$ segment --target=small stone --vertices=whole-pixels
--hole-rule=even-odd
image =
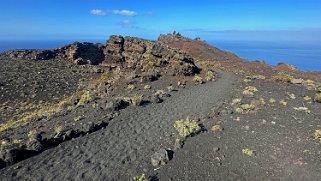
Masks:
[[[211,130],[214,132],[218,132],[223,131],[223,128],[219,125],[216,125],[212,126]]]
[[[291,82],[293,84],[302,84],[304,80],[302,79],[292,79]]]
[[[151,156],[151,162],[154,167],[158,167],[162,165],[164,165],[170,160],[169,157],[167,150],[163,149],[161,149],[155,153]]]
[[[160,103],[164,101],[157,95],[152,95],[151,98],[150,102],[151,101],[153,103]]]
[[[213,151],[216,152],[217,152],[221,149],[218,147],[213,147]]]
[[[175,141],[174,149],[178,149],[182,148],[184,144],[184,140],[179,138],[178,137]]]

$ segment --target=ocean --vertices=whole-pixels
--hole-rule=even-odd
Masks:
[[[223,50],[225,50],[234,53],[240,57],[245,59],[252,60],[264,60],[267,64],[274,65],[281,62],[286,62],[293,65],[302,70],[311,71],[317,70],[321,72],[321,43],[293,42],[281,42],[283,41],[275,42],[251,41],[208,41],[208,43]],[[70,40],[52,41],[38,40],[40,41],[0,41],[0,52],[13,49],[47,49],[59,47],[74,42]],[[106,42],[104,41],[94,40],[89,42]]]
[[[298,68],[302,70],[309,71],[315,71],[313,70],[321,71],[321,43],[297,42],[293,42],[289,41],[285,42],[280,41],[278,42],[249,41],[248,41],[211,41],[207,43],[219,48],[233,53],[242,58],[250,60],[264,60],[268,64],[272,65],[276,65],[281,62],[285,62],[293,65]]]

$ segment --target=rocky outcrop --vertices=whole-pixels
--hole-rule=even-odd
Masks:
[[[200,70],[198,68],[194,63],[194,59],[186,53],[181,51],[177,49],[171,48],[159,41],[151,41],[138,38],[130,37],[115,36],[111,36],[106,44],[105,55],[105,60],[103,64],[110,67],[121,66],[124,68],[136,69],[140,69],[144,72],[152,70],[157,70],[159,71],[177,75],[191,75],[196,73]]]
[[[58,48],[50,50],[13,50],[5,52],[1,55],[2,58],[6,58],[15,60],[19,59],[20,60],[54,60],[52,59],[68,60],[73,62],[77,64],[98,64],[103,61],[105,57],[103,51],[103,45],[91,43],[83,43],[75,42],[75,43]]]
[[[161,35],[159,36],[158,41],[163,43],[165,44],[169,44],[183,40],[189,40],[189,39],[183,36],[182,37],[179,33],[175,34],[177,33],[173,34],[171,34]]]
[[[95,65],[99,64],[103,61],[105,57],[103,51],[103,45],[91,43],[83,43],[75,42],[75,43],[59,48],[53,50],[55,51],[57,56],[55,57],[58,59],[66,59],[71,61],[77,64],[91,64]]]
[[[0,58],[27,60],[66,60],[80,65],[87,64],[97,65],[100,64],[107,66],[113,69],[117,67],[117,70],[121,69],[122,73],[125,70],[130,69],[130,71],[137,70],[144,73],[151,74],[158,74],[165,73],[173,75],[191,75],[198,73],[199,69],[194,63],[194,59],[186,53],[178,49],[171,48],[163,42],[174,41],[176,39],[185,38],[178,34],[174,35],[161,35],[158,41],[152,41],[133,37],[111,36],[109,40],[105,44],[83,43],[76,42],[59,48],[48,50],[18,50],[8,51],[0,55]]]

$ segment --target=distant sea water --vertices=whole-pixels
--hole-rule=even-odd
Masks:
[[[302,70],[309,70],[311,71],[316,70],[321,71],[321,43],[293,42],[273,42],[251,41],[208,41],[208,43],[223,50],[225,50],[234,53],[240,57],[245,59],[252,60],[263,60],[267,63],[271,65],[275,65],[281,62],[286,62],[295,66]],[[70,40],[49,41],[45,40],[31,41],[0,41],[0,53],[7,50],[18,49],[45,49],[56,48],[68,44],[75,42]],[[88,42],[103,42],[105,41],[94,40]]]
[[[242,58],[250,60],[264,60],[268,64],[272,65],[276,65],[281,62],[285,62],[293,65],[302,70],[309,71],[321,71],[321,42],[317,43],[305,42],[294,42],[290,41],[286,42],[273,42],[251,41],[211,41],[207,43],[224,50],[231,52]]]

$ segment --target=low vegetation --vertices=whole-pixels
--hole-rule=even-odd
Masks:
[[[317,93],[314,98],[315,101],[319,103],[321,103],[321,93]]]
[[[287,93],[290,99],[296,99],[296,98],[295,94],[291,93]]]
[[[271,99],[270,97],[269,102],[273,104],[274,103],[276,103],[276,99],[272,98]]]
[[[190,136],[190,135],[198,133],[201,129],[200,125],[194,120],[188,117],[185,119],[183,119],[175,121],[174,126],[174,127],[178,132],[180,136],[185,138],[186,137]]]
[[[146,176],[145,178],[145,174],[142,174],[142,175],[134,177],[133,180],[134,181],[147,181]]]
[[[150,85],[145,85],[144,88],[144,90],[148,90],[152,88],[151,87]]]
[[[256,87],[252,86],[249,86],[245,88],[242,93],[244,95],[248,95],[253,96],[255,92],[258,92],[258,89]]]
[[[204,69],[206,71],[208,71],[213,68],[217,68],[222,69],[222,65],[218,62],[210,61],[202,60],[204,61],[200,61],[199,63],[203,70]]]
[[[16,139],[12,139],[10,142],[5,140],[1,140],[0,143],[0,150],[2,149],[6,149],[10,147],[12,147],[16,148],[22,146],[22,140]]]
[[[311,113],[311,111],[306,107],[293,107],[294,110],[298,111],[302,111],[307,113]]]
[[[206,79],[205,77],[206,81],[210,81],[214,79],[215,78],[214,73],[214,72],[209,70],[209,71],[206,72]]]
[[[278,72],[278,73],[274,75],[273,74],[271,78],[274,80],[284,82],[292,82],[290,81],[294,79],[294,78],[293,76],[287,73],[283,72]]]
[[[143,95],[134,95],[130,97],[125,97],[124,100],[128,102],[132,105],[134,106],[138,106],[142,104],[143,100]]]
[[[242,99],[240,98],[236,98],[232,100],[232,105],[236,105],[241,103],[242,101]]]
[[[280,104],[284,106],[288,105],[286,104],[288,103],[284,100],[279,101]]]
[[[195,76],[193,79],[193,80],[195,83],[196,84],[200,84],[204,83],[203,80],[203,78],[199,76]]]
[[[87,104],[91,101],[95,99],[95,96],[88,91],[87,91],[81,95],[80,99],[77,104],[77,108],[79,106],[83,106]]]
[[[136,86],[132,84],[131,84],[127,86],[127,90],[130,91],[132,91],[136,89]]]
[[[246,155],[251,156],[254,154],[254,151],[250,149],[242,149],[242,153]]]
[[[71,99],[73,99],[73,95],[69,97],[62,100],[58,103],[49,105],[35,111],[23,114],[23,115],[16,119],[12,119],[6,122],[7,123],[0,124],[0,131],[4,131],[8,129],[11,129],[17,127],[22,124],[32,121],[35,121],[41,119],[45,117],[49,117],[57,113],[62,111],[68,104],[70,104]]]
[[[149,54],[144,60],[144,62],[148,64],[149,66],[154,67],[160,67],[161,65],[161,59],[158,58],[151,54]]]
[[[315,139],[318,139],[321,143],[321,130],[315,130],[314,135]]]
[[[164,95],[165,95],[165,91],[163,90],[157,90],[155,93],[155,95],[157,95],[161,97]]]

